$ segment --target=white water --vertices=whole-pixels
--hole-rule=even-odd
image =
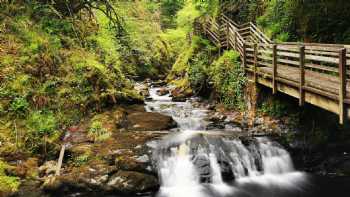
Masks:
[[[158,143],[157,151],[155,153],[158,163],[158,171],[161,182],[161,187],[158,195],[162,197],[196,197],[219,196],[235,196],[235,192],[239,190],[239,186],[252,183],[267,187],[273,185],[280,187],[293,188],[299,188],[304,180],[304,174],[294,170],[293,164],[289,153],[276,143],[272,142],[267,138],[258,138],[254,139],[247,145],[237,139],[208,139],[199,134],[205,129],[208,123],[205,119],[207,115],[207,111],[199,108],[194,108],[190,101],[184,102],[172,102],[170,95],[160,96],[156,94],[158,88],[152,88],[150,94],[153,100],[146,103],[146,110],[159,112],[171,116],[178,124],[180,131],[166,137]],[[228,163],[229,169],[234,177],[234,182],[227,183],[223,180],[221,163],[224,161]]]

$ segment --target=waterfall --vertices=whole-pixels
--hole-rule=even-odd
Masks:
[[[205,120],[207,116],[207,110],[194,107],[191,101],[183,102],[172,102],[170,95],[160,96],[156,95],[157,89],[152,87],[150,94],[153,100],[146,103],[146,110],[150,111],[154,111],[172,116],[179,126],[178,131],[166,136],[158,142],[154,151],[154,155],[161,183],[161,187],[158,196],[163,197],[180,197],[235,196],[235,192],[239,191],[239,186],[247,184],[258,184],[262,186],[276,185],[280,187],[298,187],[304,181],[304,173],[294,171],[292,160],[289,154],[281,145],[266,138],[252,138],[247,141],[243,141],[226,137],[214,137],[205,136],[203,132],[208,124]]]

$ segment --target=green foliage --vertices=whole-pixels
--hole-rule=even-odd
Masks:
[[[289,1],[285,1],[273,0],[268,2],[267,8],[263,16],[259,17],[257,21],[259,25],[260,25],[264,28],[267,35],[279,41],[286,41],[292,39],[296,39],[289,36],[295,35],[295,32],[292,32],[296,22],[294,17],[299,6],[298,2],[287,0]]]
[[[185,0],[161,0],[160,2],[161,20],[161,24],[163,28],[164,29],[168,28],[172,28],[176,27],[176,20],[175,22],[177,12],[184,6],[185,2]]]
[[[287,115],[290,110],[290,105],[286,102],[284,102],[280,99],[276,99],[270,98],[272,99],[267,100],[261,104],[260,108],[259,106],[259,111],[270,116],[280,118]]]
[[[73,165],[77,167],[81,166],[85,164],[89,161],[90,157],[89,159],[89,155],[87,155],[83,154],[85,155],[80,155],[74,158],[72,162],[71,161],[72,165]]]
[[[198,9],[197,10],[196,3],[191,0],[186,0],[186,2],[184,6],[181,10],[178,11],[176,19],[177,25],[177,27],[183,29],[187,32],[191,32],[193,27],[193,24],[196,18],[197,18],[202,15]]]
[[[90,137],[95,141],[103,141],[107,139],[111,136],[111,134],[108,130],[103,127],[102,123],[98,120],[93,120],[88,131],[88,136]]]
[[[59,139],[60,134],[57,130],[57,122],[55,117],[52,112],[46,111],[35,111],[30,113],[26,121],[26,126],[28,130],[25,137],[25,147],[34,152],[39,152],[43,151],[46,155],[48,151],[48,146],[55,146],[54,142]]]
[[[220,7],[221,0],[192,0],[195,4],[196,9],[200,11],[201,15],[211,15],[209,16],[215,17],[219,15]]]
[[[349,35],[348,29],[343,27],[348,27],[350,24],[349,20],[346,20],[350,15],[348,11],[350,8],[350,2],[346,0],[334,0],[330,1],[325,0],[315,1],[293,0],[248,0],[222,0],[220,3],[220,12],[232,17],[237,23],[243,23],[252,21],[257,23],[264,31],[269,36],[277,41],[302,41],[311,42],[334,43],[349,43],[347,39]]]
[[[49,135],[53,133],[56,129],[57,127],[57,123],[54,116],[52,112],[35,111],[31,113],[30,113],[27,120],[27,126],[30,131],[40,136]]]
[[[247,79],[244,74],[244,70],[239,62],[239,53],[232,51],[225,51],[223,55],[213,62],[210,68],[210,75],[213,82],[215,88],[219,94],[222,102],[228,107],[232,107],[237,108],[242,110],[245,108],[244,99],[244,87]]]
[[[20,185],[20,182],[18,177],[8,176],[6,173],[6,169],[10,168],[10,166],[3,161],[0,160],[0,195],[2,192],[7,193],[12,193],[17,191]]]
[[[191,46],[193,49],[194,54],[192,56],[188,61],[188,68],[187,70],[189,78],[189,81],[193,90],[196,92],[201,92],[207,84],[208,82],[209,72],[208,68],[209,69],[212,59],[212,54],[216,53],[217,48],[211,45],[211,43],[207,40],[203,39],[199,37],[194,37],[192,41],[192,45]]]
[[[42,153],[44,148],[49,153],[56,146],[55,142],[61,134],[56,129],[74,124],[90,112],[99,111],[104,107],[125,101],[139,100],[143,99],[133,89],[133,85],[129,77],[138,74],[137,69],[144,69],[143,65],[147,65],[145,72],[158,73],[158,69],[152,66],[155,61],[163,61],[163,54],[158,53],[150,61],[147,56],[151,56],[156,45],[163,49],[158,42],[154,42],[159,31],[152,33],[154,26],[144,25],[140,22],[135,23],[135,27],[147,27],[147,31],[153,35],[146,43],[157,43],[147,48],[143,48],[146,55],[142,57],[146,63],[142,65],[123,54],[131,54],[130,48],[122,37],[116,37],[116,31],[110,16],[106,16],[102,11],[93,10],[94,16],[84,8],[78,12],[67,13],[55,4],[32,1],[17,1],[12,3],[7,2],[1,3],[0,19],[1,23],[0,30],[0,39],[2,43],[0,53],[0,120],[10,124],[6,129],[6,136],[2,142],[7,146],[18,145],[19,150],[35,153]],[[143,29],[137,28],[138,43],[143,43]],[[150,6],[146,8],[157,12],[157,6]],[[133,3],[126,2],[126,6],[132,7]],[[146,9],[139,4],[139,10]],[[2,147],[9,151],[11,148]],[[134,57],[138,57],[137,53]]]
[[[29,108],[29,104],[25,98],[21,97],[18,97],[16,98],[11,102],[10,107],[10,111],[11,111],[17,114],[18,115],[22,115],[27,112],[28,108]]]

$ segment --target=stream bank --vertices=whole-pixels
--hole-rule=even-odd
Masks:
[[[329,176],[329,174],[322,171],[314,164],[313,169],[309,169],[300,160],[300,149],[294,147],[284,138],[288,133],[293,132],[291,128],[287,127],[285,121],[266,116],[250,119],[242,113],[225,110],[223,106],[195,97],[187,98],[185,102],[174,101],[170,95],[172,91],[162,82],[147,85],[143,84],[139,89],[151,97],[146,100],[146,105],[134,105],[120,106],[88,118],[77,125],[69,129],[68,135],[69,143],[60,176],[54,176],[57,161],[48,161],[41,165],[32,157],[9,173],[16,174],[36,171],[39,177],[23,181],[21,190],[13,196],[99,196],[154,196],[160,188],[159,170],[157,166],[157,157],[155,157],[155,142],[161,142],[170,138],[165,136],[171,133],[175,134],[182,130],[198,130],[202,132],[198,136],[193,138],[194,147],[200,144],[204,147],[208,146],[207,137],[216,147],[220,147],[222,143],[219,139],[223,138],[232,139],[239,139],[243,145],[249,147],[256,142],[255,137],[268,136],[284,145],[291,154],[298,170],[307,171]],[[102,123],[102,127],[113,134],[107,139],[102,141],[93,141],[88,135],[88,125],[97,119]],[[234,177],[227,167],[220,166],[223,180],[232,181]],[[197,160],[203,168],[202,174],[206,175],[209,165],[208,160]],[[325,182],[323,176],[315,179],[325,184],[329,182],[327,178]],[[180,142],[169,141],[176,147]],[[222,160],[218,163],[227,163]],[[345,170],[349,168],[343,166]]]

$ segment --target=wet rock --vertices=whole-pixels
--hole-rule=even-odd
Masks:
[[[260,125],[264,124],[264,118],[260,117],[261,118],[255,118],[254,123],[254,125]]]
[[[149,156],[145,154],[146,155],[143,155],[139,157],[136,158],[137,161],[143,163],[148,163],[150,161]]]
[[[159,87],[167,85],[166,84],[166,82],[161,80],[157,81],[150,82],[152,83],[150,84],[154,87]]]
[[[134,88],[140,95],[144,97],[148,97],[150,96],[148,83],[137,83]]]
[[[211,170],[209,158],[205,155],[199,154],[198,156],[197,154],[193,161],[193,163],[196,167],[200,176],[201,183],[202,182],[209,182],[211,177]]]
[[[114,191],[124,193],[135,193],[140,192],[155,191],[159,186],[157,178],[151,175],[141,173],[132,171],[125,171],[121,170],[109,178],[107,185],[108,186]]]
[[[151,165],[148,155],[146,159],[141,156],[141,160],[140,158],[136,158],[119,156],[115,160],[115,164],[118,169],[128,171],[133,171],[145,173],[151,173],[149,169],[147,167]],[[146,160],[147,158],[147,162]]]
[[[225,120],[227,116],[218,112],[216,112],[216,113],[212,115],[209,119],[210,121],[217,122],[224,121]]]
[[[176,127],[176,123],[173,119],[172,117],[160,114],[161,113],[147,112],[137,112],[131,114],[127,116],[127,128],[128,130],[139,131],[153,131],[168,130],[172,128]]]
[[[172,101],[179,102],[183,102],[187,100],[187,98],[192,96],[193,95],[191,90],[184,90],[180,88],[176,88],[170,91],[170,92],[172,99]]]
[[[214,130],[221,129],[225,129],[225,124],[222,122],[214,122],[209,124],[208,124],[206,128],[208,130]]]
[[[172,97],[172,101],[177,102],[186,102],[187,98],[186,100],[186,97]]]
[[[225,158],[220,158],[220,160],[218,160],[219,166],[220,164],[221,174],[224,181],[232,181],[234,179],[234,175],[232,171],[231,167],[228,160],[224,159]]]
[[[159,96],[163,96],[169,93],[169,90],[165,88],[161,88],[155,93]]]
[[[238,125],[226,124],[224,129],[232,132],[242,132],[243,130],[243,129],[237,126]]]
[[[216,108],[215,104],[209,104],[205,107],[209,110],[215,110],[215,106]]]

